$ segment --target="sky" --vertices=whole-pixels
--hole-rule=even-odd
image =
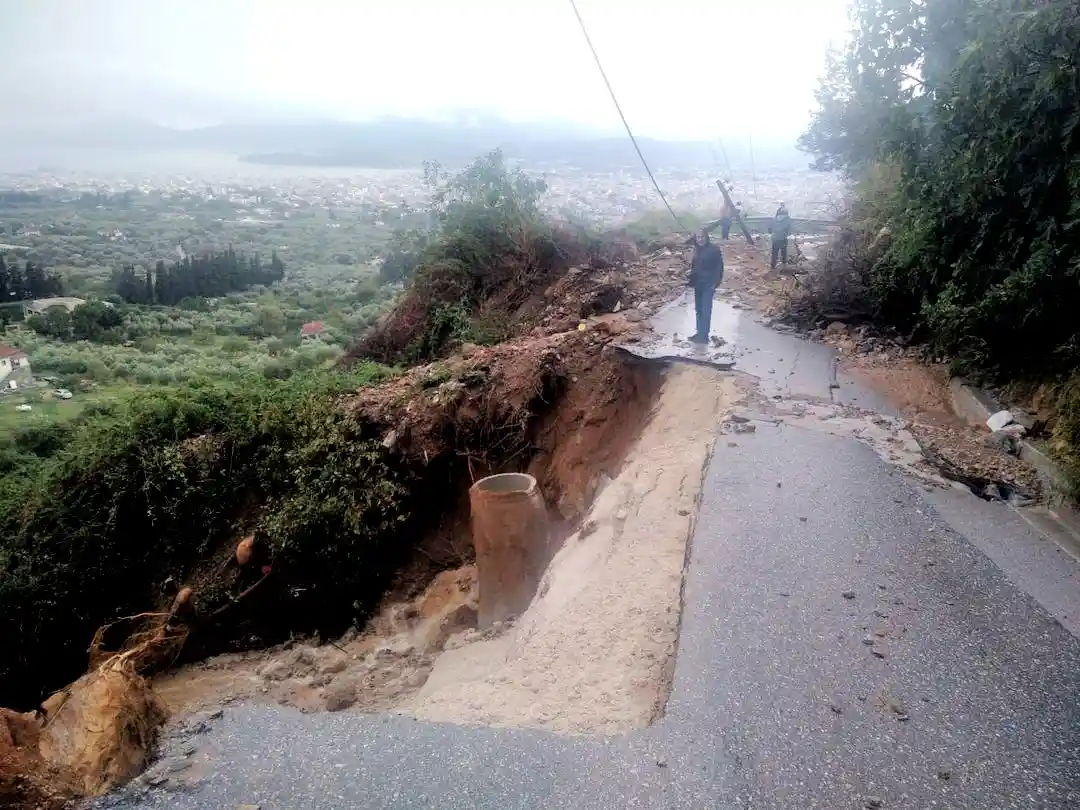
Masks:
[[[6,119],[57,116],[73,120],[102,115],[152,119],[158,123],[191,126],[274,113],[356,120],[391,114],[436,117],[467,108],[519,121],[559,121],[616,132],[622,127],[567,0],[93,0],[0,0],[0,30],[5,32],[5,82],[0,84],[0,103]],[[578,7],[630,124],[638,134],[673,139],[745,138],[793,140],[807,124],[827,46],[842,43],[847,29],[845,0],[578,0]]]

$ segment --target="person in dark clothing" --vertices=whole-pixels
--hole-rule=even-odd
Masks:
[[[696,333],[690,339],[693,343],[708,343],[714,294],[723,277],[724,265],[722,250],[711,242],[709,229],[705,228],[695,239],[689,282],[694,291],[696,320]]]
[[[770,227],[772,253],[771,254],[771,269],[776,269],[778,256],[783,264],[787,265],[788,257],[787,247],[792,225],[791,219],[785,204],[781,202]]]
[[[734,208],[725,203],[721,211],[720,221],[722,228],[722,239],[726,241],[729,239],[734,212]]]

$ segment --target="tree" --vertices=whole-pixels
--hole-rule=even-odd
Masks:
[[[170,298],[169,273],[164,261],[160,260],[156,263],[155,271],[154,294],[154,299],[157,303],[166,304]]]
[[[119,272],[114,281],[114,288],[117,294],[125,301],[129,303],[141,303],[145,287],[139,282],[133,265],[125,265]]]
[[[982,371],[1036,375],[1072,370],[1080,361],[1080,330],[1074,316],[1080,308],[1080,48],[1080,7],[1072,0],[856,0],[854,38],[842,57],[834,55],[819,93],[819,109],[801,142],[823,168],[839,168],[861,182],[887,163],[894,183],[886,206],[876,205],[877,226],[890,225],[891,245],[871,263],[868,287],[877,316],[905,330],[920,330],[944,352]]]
[[[121,327],[124,321],[122,315],[113,307],[101,301],[93,301],[77,306],[73,311],[71,317],[71,328],[72,336],[77,340],[101,340],[107,331]]]
[[[154,273],[148,271],[141,280],[136,273],[134,266],[126,266],[113,275],[113,288],[118,296],[127,303],[174,305],[185,299],[219,297],[257,285],[270,285],[284,277],[284,265],[274,252],[269,269],[263,266],[258,256],[246,258],[230,248],[223,252],[213,252],[197,257],[186,257],[168,268],[163,261],[158,261]]]
[[[72,322],[71,315],[62,307],[52,307],[44,313],[31,315],[27,320],[27,325],[36,332],[40,334],[62,340],[69,340],[71,336],[71,326]]]
[[[8,294],[10,299],[17,300],[24,300],[25,296],[24,291],[23,275],[17,263],[13,263],[8,270]]]

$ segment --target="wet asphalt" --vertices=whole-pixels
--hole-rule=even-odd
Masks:
[[[614,738],[571,738],[535,731],[468,728],[360,713],[306,714],[284,707],[233,705],[199,734],[178,734],[166,741],[160,762],[142,779],[95,804],[99,807],[228,810],[245,804],[267,810],[306,808],[935,808],[1080,808],[1080,641],[1071,633],[1080,627],[1080,564],[1006,506],[954,491],[929,490],[856,441],[762,421],[751,432],[718,435],[690,551],[679,645],[671,694],[664,717],[649,729]],[[731,335],[742,371],[761,357],[767,379],[772,358],[793,356],[783,396],[839,396],[827,350],[772,332],[757,352],[744,326]]]

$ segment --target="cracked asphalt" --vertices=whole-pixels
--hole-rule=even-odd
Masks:
[[[680,639],[671,694],[664,716],[649,729],[614,738],[571,738],[535,731],[459,727],[358,713],[306,714],[283,707],[232,705],[198,737],[198,751],[186,758],[189,736],[167,740],[159,772],[173,762],[186,776],[149,787],[145,778],[96,803],[97,807],[223,810],[249,804],[268,810],[300,808],[715,808],[1080,808],[1080,642],[1073,634],[1080,624],[1080,564],[1008,508],[955,491],[930,490],[855,440],[763,421],[750,433],[719,435],[707,478],[689,556]],[[784,377],[785,397],[833,392],[823,349],[773,332],[759,352],[742,331],[732,340],[746,356],[767,358],[766,350],[799,359]]]

